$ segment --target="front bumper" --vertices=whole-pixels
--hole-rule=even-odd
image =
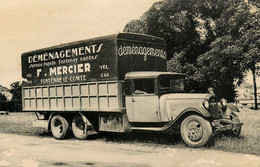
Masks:
[[[214,131],[215,134],[218,133],[225,131],[229,131],[229,130],[233,131],[237,129],[237,128],[242,126],[244,124],[242,123],[236,123],[228,119],[221,119],[217,120],[214,120],[212,123],[212,124]]]

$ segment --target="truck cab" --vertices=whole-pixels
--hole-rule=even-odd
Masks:
[[[129,122],[157,123],[162,122],[166,122],[170,119],[167,120],[167,114],[162,111],[160,107],[161,103],[160,101],[162,96],[166,94],[173,93],[177,93],[184,92],[184,79],[185,75],[179,73],[165,72],[131,72],[126,74],[126,109],[128,117]]]
[[[181,133],[182,138],[187,145],[194,147],[200,147],[205,145],[213,134],[217,133],[217,132],[230,130],[234,135],[239,135],[241,128],[241,124],[237,116],[229,109],[234,107],[228,107],[224,99],[218,102],[213,92],[209,93],[185,93],[184,84],[185,75],[180,73],[168,72],[160,72],[145,71],[141,72],[128,72],[125,77],[126,86],[125,91],[126,111],[128,120],[132,130],[170,131],[172,130],[176,130]]]

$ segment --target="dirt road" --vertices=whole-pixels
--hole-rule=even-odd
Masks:
[[[162,166],[198,167],[209,166],[215,166],[219,167],[228,166],[248,166],[256,166],[260,167],[260,157],[252,155],[244,154],[226,153],[226,152],[207,150],[186,148],[184,149],[174,148],[174,146],[152,146],[141,143],[130,144],[128,143],[110,142],[102,140],[90,140],[82,141],[74,139],[59,141],[49,137],[28,136],[24,136],[9,134],[0,134],[0,167],[11,166],[33,167],[60,166],[65,166],[69,167],[74,166],[89,166],[93,167],[102,166],[118,167],[131,166],[145,167]]]

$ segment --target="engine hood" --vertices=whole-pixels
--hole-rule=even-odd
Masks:
[[[203,110],[205,110],[205,108],[203,106],[203,102],[206,98],[207,100],[213,95],[209,94],[205,94],[191,93],[174,93],[170,94],[166,94],[161,96],[160,99],[160,104],[161,116],[163,120],[167,121],[175,119],[178,115],[186,109],[189,108],[195,108]]]
[[[205,99],[209,99],[211,96],[211,94],[206,94],[192,93],[186,94],[188,93],[171,93],[173,94],[168,94],[161,96],[161,98],[165,98],[167,100],[182,99],[203,99],[203,100]]]

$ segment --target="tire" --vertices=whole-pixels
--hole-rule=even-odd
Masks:
[[[75,115],[72,122],[72,131],[74,135],[77,139],[84,140],[88,137],[88,122],[87,120],[87,124],[84,120],[81,115]]]
[[[240,135],[241,131],[241,125],[237,126],[237,128],[232,130],[231,130],[230,134],[232,135],[230,136],[238,137]],[[240,120],[237,115],[233,114],[232,121],[236,123],[236,124],[240,124],[241,123]]]
[[[185,118],[181,124],[181,136],[185,144],[191,147],[201,147],[205,146],[208,142],[212,135],[212,127],[209,121],[206,120],[200,116],[195,115],[191,115],[186,118]]]
[[[68,122],[64,117],[60,115],[58,115],[54,116],[51,120],[51,130],[53,135],[56,139],[61,140],[65,138],[68,134],[69,130],[69,124]]]

